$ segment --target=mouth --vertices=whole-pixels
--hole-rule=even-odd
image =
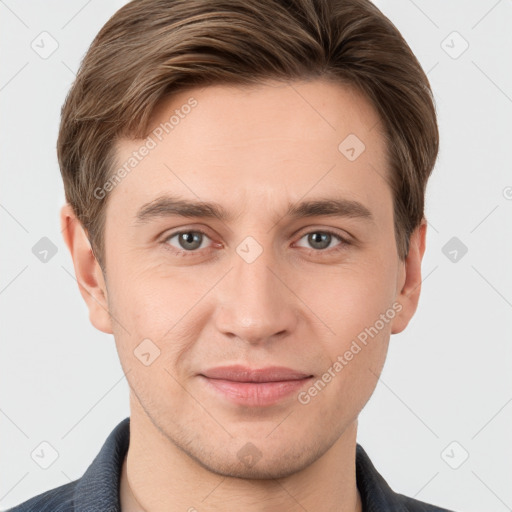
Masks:
[[[234,366],[218,367],[203,371],[199,376],[204,382],[208,389],[216,395],[238,405],[255,406],[265,406],[274,405],[302,387],[312,379],[313,375],[294,370],[289,368],[276,366],[257,369],[253,369],[239,365]]]

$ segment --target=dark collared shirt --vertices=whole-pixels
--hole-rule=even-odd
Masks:
[[[69,483],[42,493],[10,509],[5,512],[121,512],[119,493],[121,472],[124,459],[128,449],[130,436],[129,425],[130,418],[128,417],[119,423],[109,435],[100,451],[81,478]],[[394,492],[375,468],[361,445],[356,444],[356,477],[358,489],[362,500],[363,512],[454,512],[419,501]]]

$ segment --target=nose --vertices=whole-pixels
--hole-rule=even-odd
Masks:
[[[294,331],[298,318],[298,300],[291,289],[290,278],[290,272],[283,271],[283,264],[279,264],[274,256],[271,248],[266,248],[252,261],[241,256],[237,253],[233,253],[233,267],[218,290],[219,306],[216,313],[216,327],[223,334],[232,338],[236,338],[251,344],[266,344],[289,335]]]

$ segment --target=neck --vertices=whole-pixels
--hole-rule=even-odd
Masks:
[[[184,512],[216,512],[240,509],[249,512],[297,511],[312,510],[319,512],[362,512],[361,498],[357,489],[355,466],[357,419],[348,427],[333,446],[313,463],[302,470],[284,478],[265,480],[235,478],[212,473],[182,451],[156,427],[142,410],[135,412],[132,408],[130,419],[130,440],[128,452],[123,464],[120,489],[121,505],[122,512]]]

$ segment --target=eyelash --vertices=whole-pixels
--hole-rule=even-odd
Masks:
[[[317,255],[337,253],[344,250],[349,246],[353,244],[352,243],[337,233],[327,229],[321,230],[313,230],[302,234],[299,240],[310,234],[315,233],[328,234],[339,240],[341,243],[333,248],[329,249],[304,249],[310,254],[315,253]],[[164,246],[166,250],[170,250],[175,256],[189,257],[193,257],[197,255],[200,249],[189,251],[183,250],[179,250],[169,244],[168,241],[175,236],[185,233],[199,233],[210,239],[207,233],[200,229],[188,230],[178,231],[170,234],[161,242]]]

